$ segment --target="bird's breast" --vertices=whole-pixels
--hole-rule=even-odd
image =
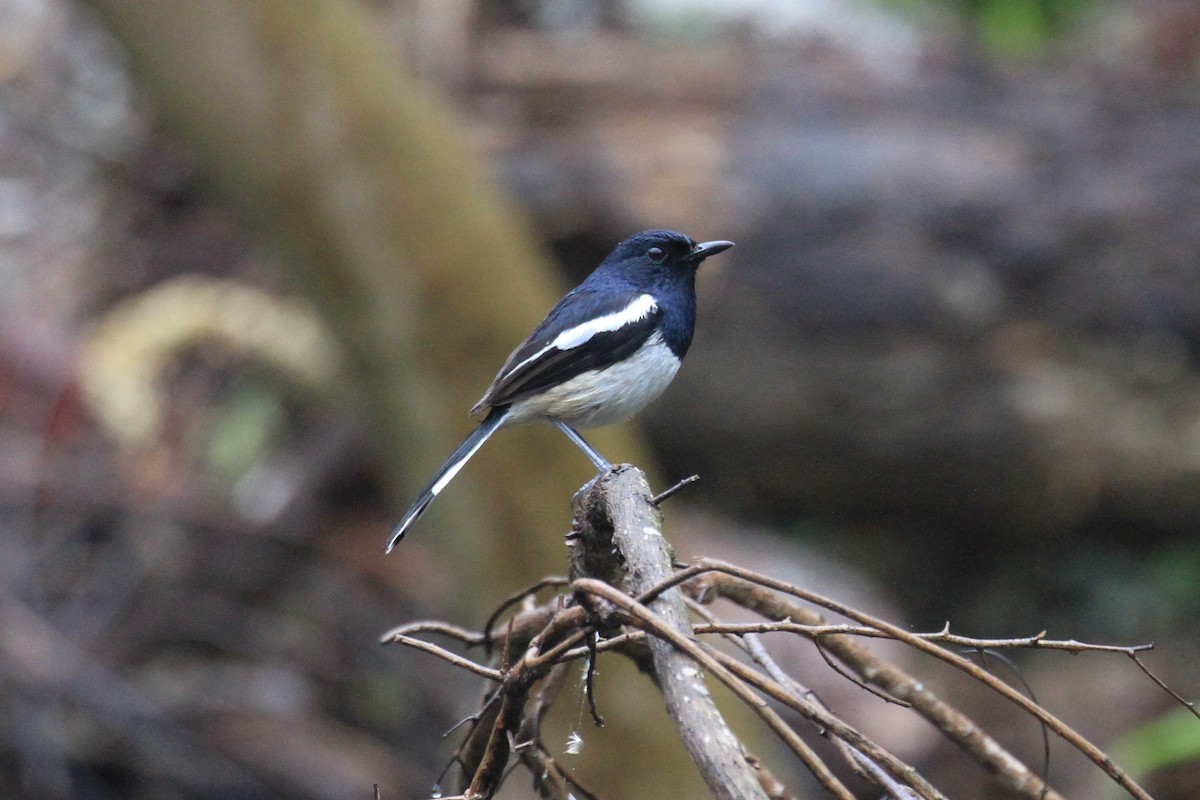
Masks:
[[[509,425],[539,419],[559,420],[575,427],[598,427],[621,421],[633,416],[662,393],[677,373],[681,362],[663,340],[662,335],[656,330],[634,354],[619,362],[599,370],[588,371],[533,396],[514,403],[506,419]]]

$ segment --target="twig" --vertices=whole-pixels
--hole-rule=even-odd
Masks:
[[[662,503],[685,487],[700,480],[700,475],[694,474],[681,480],[669,488],[650,499],[651,505],[658,507]]]
[[[1044,632],[1033,636],[1001,639],[983,639],[951,634],[948,627],[936,632],[912,632],[911,635],[928,641],[958,645],[971,650],[1031,649],[1063,650],[1075,655],[1082,652],[1110,652],[1130,656],[1155,648],[1153,643],[1129,646],[1099,644],[1080,642],[1076,640],[1046,640]],[[889,633],[872,626],[837,624],[806,624],[787,619],[777,621],[754,623],[713,623],[707,628],[696,627],[697,632],[729,634],[784,632],[798,633],[811,637],[838,635],[851,635],[870,638],[893,638]]]
[[[484,637],[484,643],[490,651],[492,638],[491,632],[495,626],[497,619],[509,608],[525,599],[534,595],[545,588],[566,586],[569,582],[567,578],[559,576],[549,576],[538,581],[532,585],[510,596],[500,603],[488,618],[483,627]]]
[[[750,636],[739,636],[724,634],[725,639],[747,653],[764,667],[780,685],[781,692],[785,686],[798,698],[809,696],[806,690],[784,673],[759,643]],[[805,765],[831,792],[835,793],[842,788],[840,784],[826,783],[831,776],[823,762],[813,763],[817,756],[810,750],[793,746],[793,750]],[[694,626],[697,631],[702,627],[719,627],[714,621],[714,616],[703,606],[690,598],[686,601],[693,613],[705,620],[707,624]],[[765,720],[778,733],[779,725],[775,724],[775,720]],[[786,677],[786,684],[780,681],[780,677]],[[783,738],[786,743],[792,737]]]
[[[483,643],[484,639],[483,635],[477,632],[468,630],[458,626],[438,621],[420,621],[399,626],[388,631],[380,637],[380,644],[387,644],[392,642],[399,636],[410,636],[420,633],[437,633],[459,641],[470,646],[474,646]]]
[[[473,770],[469,787],[463,794],[472,798],[489,798],[494,795],[503,780],[511,751],[509,735],[519,728],[521,717],[529,691],[535,678],[531,671],[518,667],[506,672],[503,684],[504,691],[499,694],[499,709],[490,729],[486,745],[478,764]]]
[[[845,741],[867,754],[876,762],[885,766],[889,773],[901,781],[917,790],[921,798],[942,798],[941,793],[928,783],[911,767],[902,762],[838,718],[826,712],[804,698],[795,696],[767,677],[725,653],[702,643],[701,647],[725,668],[773,699],[798,712],[821,727],[825,732]]]
[[[904,700],[897,698],[886,692],[876,688],[854,675],[830,656],[828,649],[824,646],[822,637],[813,638],[814,647],[827,665],[835,672],[855,685],[888,703],[910,708],[912,704]]]
[[[587,639],[588,658],[586,663],[585,684],[585,694],[589,710],[594,723],[598,727],[604,727],[604,721],[598,712],[594,691],[594,680],[597,657],[597,635],[593,632]]]
[[[1020,684],[1031,701],[1040,705],[1035,692],[1013,660],[999,652],[985,649],[968,651],[978,653],[981,667],[990,671],[987,662],[988,656],[997,659],[1006,666]],[[1047,727],[1043,722],[1040,726],[1042,738],[1043,752],[1042,778],[1046,783],[1049,779],[1051,760],[1050,739]]]
[[[479,718],[479,714],[472,714],[463,718],[456,722],[443,732],[442,737],[444,739],[449,738],[456,730],[465,725],[478,723]]]
[[[1042,631],[1032,636],[1006,639],[982,639],[962,636],[950,633],[950,626],[947,622],[942,630],[936,633],[916,634],[924,638],[933,641],[956,645],[975,650],[989,650],[1019,648],[1064,650],[1072,654],[1084,652],[1110,652],[1130,655],[1153,649],[1154,643],[1126,646],[1088,643],[1072,640],[1052,640],[1045,638],[1048,632]]]
[[[1187,700],[1171,688],[1149,669],[1135,652],[1126,653],[1141,670],[1145,674],[1164,691],[1195,716],[1200,717],[1200,713],[1197,709],[1196,703],[1192,701]]]
[[[455,751],[453,761],[439,777],[439,783],[443,780],[450,767],[456,763],[460,768],[457,789],[464,790],[484,759],[496,718],[500,711],[504,688],[502,684],[488,692],[479,710],[472,721],[466,735]]]
[[[500,671],[480,665],[475,662],[452,653],[438,646],[423,640],[401,634],[394,634],[391,638],[384,642],[401,644],[433,655],[453,665],[493,681],[499,682],[503,681],[503,675]]]
[[[1122,769],[1094,744],[1046,710],[966,659],[890,623],[870,616],[823,596],[718,560],[705,559],[678,573],[676,579],[688,572],[684,580],[709,572],[725,573],[798,598],[826,608],[861,624],[876,628],[911,646],[961,670],[990,688],[1044,723],[1058,736],[1085,755],[1131,795],[1139,800],[1153,799]]]
[[[579,800],[597,800],[596,796],[580,784],[570,773],[563,769],[543,746],[535,746],[522,751],[520,755],[532,774],[536,776],[535,785],[541,792],[543,797],[549,797],[555,800],[568,800],[572,798]]]
[[[523,739],[532,741],[540,738],[540,728],[546,714],[557,697],[562,687],[569,669],[569,664],[561,663],[554,666],[543,681],[535,698],[532,707],[526,715],[519,733]]]
[[[1001,784],[1035,800],[1063,800],[1058,794],[1046,788],[1041,779],[984,732],[974,721],[932,693],[925,684],[870,651],[849,636],[831,635],[824,639],[825,647],[862,678],[878,686],[899,700],[910,703],[914,709],[941,730],[947,738],[998,777]],[[688,590],[708,601],[720,596],[771,619],[791,624],[796,618],[808,622],[804,627],[819,632],[846,626],[826,626],[822,617],[814,611],[759,585],[728,575],[714,573],[688,584]],[[882,633],[873,628],[863,628],[878,636]]]
[[[682,635],[675,629],[664,624],[659,617],[642,604],[602,582],[590,579],[581,579],[572,584],[576,591],[584,591],[599,595],[629,613],[632,623],[644,628],[651,634],[650,640],[661,639],[685,654],[719,680],[766,722],[832,794],[840,800],[854,800],[853,794],[832,774],[821,760],[767,704],[763,699],[752,691],[741,678],[732,671],[735,665],[745,667],[734,659],[724,662],[721,653]],[[697,668],[688,664],[685,676],[693,678],[699,674]]]
[[[585,630],[578,630],[564,638],[555,645],[543,651],[531,646],[531,652],[527,657],[527,665],[532,668],[538,668],[561,661],[565,653],[585,641],[587,634]],[[584,613],[582,608],[572,609],[573,612],[578,612],[578,622],[582,624]]]

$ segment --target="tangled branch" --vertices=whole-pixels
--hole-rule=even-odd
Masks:
[[[574,524],[570,536],[570,578],[549,578],[506,600],[479,633],[443,623],[418,622],[390,630],[382,640],[415,648],[488,680],[493,686],[476,714],[466,720],[467,734],[455,753],[460,798],[492,798],[516,761],[530,771],[543,798],[595,798],[553,758],[540,736],[541,722],[559,693],[567,665],[585,659],[589,662],[587,693],[592,704],[591,668],[599,654],[618,653],[632,660],[660,689],[687,749],[714,796],[731,800],[793,797],[732,732],[711,698],[705,676],[722,684],[764,722],[833,798],[853,800],[854,794],[806,740],[815,734],[831,741],[851,769],[888,798],[938,800],[944,796],[917,771],[830,710],[771,657],[760,639],[767,634],[800,636],[810,640],[831,668],[861,687],[922,716],[996,780],[1018,796],[1039,800],[1062,800],[1060,795],[966,714],[928,688],[926,683],[869,649],[869,639],[890,639],[951,665],[1017,706],[1096,764],[1132,797],[1149,800],[1149,795],[1099,748],[1043,707],[950,648],[984,651],[1016,648],[1125,655],[1182,705],[1196,709],[1152,674],[1138,656],[1153,645],[1120,646],[1048,639],[1045,632],[1016,639],[976,639],[951,633],[949,625],[933,633],[913,633],[811,591],[711,558],[673,570],[656,503],[640,470],[618,466],[576,495]],[[760,622],[731,624],[716,617],[708,606],[721,597],[763,618]],[[484,661],[471,660],[429,640],[435,635],[485,652]],[[787,708],[814,725],[799,732],[779,712]],[[715,635],[733,644],[738,656],[702,640]],[[536,594],[553,588],[557,593],[538,605]],[[850,622],[830,624],[822,613],[833,613]]]

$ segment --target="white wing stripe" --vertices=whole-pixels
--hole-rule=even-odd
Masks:
[[[615,331],[626,325],[638,322],[657,309],[657,303],[651,294],[642,294],[636,298],[625,308],[588,321],[563,331],[548,345],[526,358],[509,370],[508,374],[514,373],[528,364],[536,361],[551,349],[566,350],[581,346],[599,333]]]
[[[650,294],[642,294],[623,309],[588,321],[560,333],[550,345],[561,350],[566,350],[582,345],[598,333],[615,331],[626,325],[640,321],[657,308],[656,300]]]

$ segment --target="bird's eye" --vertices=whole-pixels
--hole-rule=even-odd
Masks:
[[[662,248],[658,247],[652,247],[647,251],[647,255],[653,262],[660,262],[665,258],[666,254]]]

